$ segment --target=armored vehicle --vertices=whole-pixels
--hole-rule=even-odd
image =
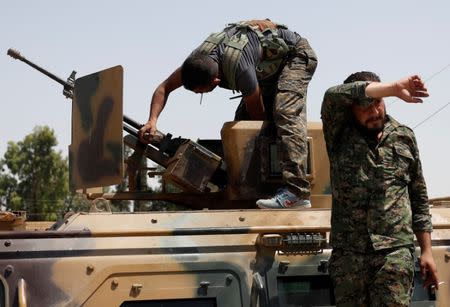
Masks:
[[[122,114],[122,68],[118,66],[77,79],[74,72],[66,82],[30,62],[17,52],[9,50],[10,55],[31,65],[63,84],[65,95],[72,98],[72,143],[69,151],[71,188],[85,194],[91,204],[90,211],[67,214],[64,220],[46,231],[4,230],[16,220],[12,212],[0,223],[3,227],[0,233],[0,306],[95,306],[148,307],[200,306],[204,307],[277,306],[331,306],[335,303],[328,271],[331,194],[329,184],[329,165],[320,123],[308,123],[308,175],[312,189],[312,209],[256,210],[255,200],[272,193],[281,183],[274,133],[270,123],[255,121],[228,122],[223,125],[221,140],[188,140],[161,133],[159,138],[148,145],[141,144],[137,137],[138,123]],[[450,213],[448,198],[430,202],[434,228],[433,250],[442,282],[450,282]],[[163,167],[163,180],[177,186],[177,192],[150,193],[136,190],[141,158],[146,157]],[[183,205],[189,209],[184,211],[119,213],[111,212],[108,202],[112,199],[147,200],[162,200]],[[445,283],[439,291],[423,288],[421,279],[417,273],[412,306],[448,306],[450,291]],[[95,188],[115,184],[122,180],[125,173],[129,179],[129,190],[125,192],[105,193]],[[135,150],[123,163],[123,144]],[[123,137],[122,128],[128,133]]]

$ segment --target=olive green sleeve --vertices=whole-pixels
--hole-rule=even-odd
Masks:
[[[413,132],[411,137],[412,141],[412,146],[413,162],[410,170],[411,174],[411,180],[408,187],[412,213],[412,227],[414,232],[432,232],[432,227],[431,216],[429,210],[427,191],[426,184],[423,175],[422,168],[416,141]]]
[[[321,112],[321,116],[323,124],[323,130],[327,146],[328,153],[330,154],[334,147],[341,138],[344,129],[349,123],[352,117],[351,110],[351,106],[355,104],[363,106],[368,106],[373,103],[373,99],[366,96],[365,92],[366,86],[371,82],[363,81],[359,81],[351,83],[334,86],[327,90],[324,96]]]

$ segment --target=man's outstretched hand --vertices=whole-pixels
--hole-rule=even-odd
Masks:
[[[394,89],[394,95],[403,100],[410,103],[423,103],[422,97],[428,97],[429,95],[422,79],[418,75],[414,75],[397,81],[393,83]]]

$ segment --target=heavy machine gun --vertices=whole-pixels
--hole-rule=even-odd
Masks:
[[[97,193],[88,194],[91,198],[102,197],[118,199],[149,199],[168,200],[194,207],[201,208],[210,200],[199,193],[211,191],[207,184],[213,184],[217,189],[226,186],[226,172],[221,157],[214,153],[204,146],[190,140],[181,137],[173,138],[170,133],[166,134],[159,131],[149,144],[145,144],[139,141],[138,132],[142,125],[126,115],[122,115],[122,122],[118,130],[117,112],[122,114],[121,82],[123,70],[120,66],[115,67],[77,79],[73,70],[66,81],[22,56],[17,50],[8,49],[7,54],[14,58],[23,62],[49,77],[63,86],[63,93],[66,98],[70,98],[73,102],[72,131],[72,143],[70,147],[70,153],[71,186],[75,189],[84,189],[102,186],[119,183],[123,177],[122,162],[123,164],[122,129],[129,134],[123,138],[123,143],[133,149],[134,153],[126,159],[129,188],[129,192],[116,193],[105,195]],[[145,193],[145,191],[136,191],[138,187],[136,183],[140,169],[141,162],[143,155],[166,169],[163,173],[165,179],[179,187],[185,193]],[[115,148],[112,157],[107,157],[109,151],[108,146]],[[210,194],[215,199],[224,197],[220,193]],[[95,122],[86,129],[86,122]],[[103,126],[110,124],[113,129],[107,129]],[[105,145],[103,150],[99,149],[99,144]],[[94,98],[100,94],[101,98]],[[110,130],[115,131],[112,136]],[[113,114],[110,120],[109,114]]]

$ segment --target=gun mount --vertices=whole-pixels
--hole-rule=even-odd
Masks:
[[[122,111],[122,68],[119,66],[76,79],[74,70],[66,81],[29,60],[13,49],[9,49],[6,54],[25,63],[59,83],[63,86],[63,95],[73,100],[72,133],[72,143],[70,147],[70,153],[71,186],[75,189],[85,189],[119,183],[123,177],[122,135],[118,133],[118,124],[113,117]],[[220,157],[198,143],[180,137],[176,138],[158,131],[156,136],[149,145],[141,143],[138,138],[138,130],[143,126],[126,115],[122,115],[122,122],[119,129],[130,133],[123,138],[123,143],[134,150],[133,155],[126,160],[130,191],[119,193],[102,195],[103,197],[115,199],[126,199],[167,200],[187,205],[192,207],[203,208],[209,201],[198,194],[210,190],[207,186],[210,182],[222,188],[226,182],[226,173]],[[164,178],[173,183],[187,193],[146,193],[142,191],[135,193],[137,174],[142,156],[146,157],[165,168]],[[224,197],[219,193],[211,194],[211,200],[217,200]],[[87,143],[88,138],[90,143],[96,143],[95,149]],[[100,194],[87,194],[95,199]],[[103,144],[103,150],[98,149],[98,144]],[[111,129],[106,129],[105,125],[110,125]],[[98,93],[104,94],[98,97]]]

